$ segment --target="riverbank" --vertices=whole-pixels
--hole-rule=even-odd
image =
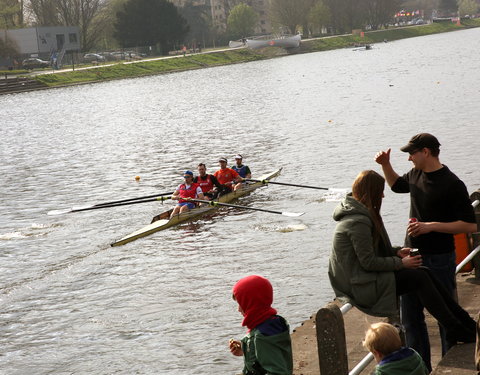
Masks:
[[[452,348],[442,360],[441,353],[441,347],[436,320],[430,314],[426,313],[426,320],[430,337],[433,374],[439,375],[448,373],[458,375],[476,375],[474,363],[474,344],[460,344]],[[319,374],[319,366],[316,335],[315,318],[315,313],[310,319],[306,321],[291,334],[294,357],[294,375],[308,375]],[[368,353],[362,344],[365,332],[370,324],[382,320],[365,314],[354,308],[344,316],[349,370],[353,369]],[[480,310],[480,281],[474,278],[473,272],[457,274],[457,282],[459,302],[466,311],[473,317],[477,317]],[[368,374],[373,370],[376,365],[373,360],[363,373]]]
[[[31,78],[48,87],[56,87],[118,79],[131,78],[219,66],[268,59],[289,54],[282,49],[272,48],[257,50],[242,49],[229,49],[182,56],[165,57],[134,62],[121,63],[62,72],[37,75]],[[480,19],[468,19],[457,25],[451,22],[434,23],[429,25],[415,26],[375,31],[365,33],[363,38],[358,35],[342,35],[304,40],[299,48],[293,53],[306,53],[330,50],[350,47],[357,43],[366,43],[371,44],[433,34],[454,31],[476,27],[480,27]]]

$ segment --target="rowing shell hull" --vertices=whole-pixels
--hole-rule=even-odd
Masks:
[[[160,219],[124,237],[112,243],[111,246],[120,246],[136,240],[140,238],[148,236],[156,232],[167,229],[171,227],[202,215],[217,208],[218,207],[207,205],[196,208],[175,216],[171,219],[168,219],[172,210],[168,210],[157,216],[158,217],[167,217],[164,219]],[[255,183],[243,185],[241,189],[231,192],[220,197],[218,201],[223,203],[227,203],[233,200],[246,195],[265,184],[261,182],[255,182]],[[269,180],[279,175],[281,171],[281,168],[276,171],[262,176],[257,179],[261,180]]]
[[[261,39],[246,39],[246,44],[248,48],[255,49],[269,47],[279,47],[288,49],[289,48],[295,48],[299,47],[301,40],[301,35],[297,35],[267,39],[259,38]]]

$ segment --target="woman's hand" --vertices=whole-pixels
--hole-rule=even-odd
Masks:
[[[416,255],[418,256],[407,256],[403,258],[402,259],[403,266],[406,268],[414,269],[420,267],[422,264],[422,259],[421,255]]]
[[[409,256],[411,248],[403,248],[397,251],[397,256],[403,259],[404,258],[408,256]]]
[[[229,341],[229,348],[231,353],[236,356],[243,356],[243,351],[241,347],[241,342],[237,340],[231,339]]]

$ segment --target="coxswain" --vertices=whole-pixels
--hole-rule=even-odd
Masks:
[[[216,198],[218,191],[222,189],[222,186],[214,175],[206,173],[206,166],[204,163],[200,163],[197,168],[198,172],[198,176],[195,177],[193,181],[194,183],[198,183],[202,191],[205,198],[210,200]],[[217,190],[214,189],[217,188]]]
[[[227,192],[234,190],[234,187],[237,188],[237,185],[243,180],[240,176],[236,171],[232,169],[227,167],[227,158],[220,158],[219,161],[220,169],[213,174],[217,179],[220,184],[222,185],[223,191],[220,192],[221,195]]]
[[[195,208],[195,203],[188,200],[192,199],[205,199],[201,188],[199,184],[193,182],[193,172],[188,170],[184,172],[184,176],[185,182],[179,185],[173,194],[171,198],[173,200],[178,200],[178,203],[173,210],[170,216],[170,218],[177,214],[185,212],[191,209]]]

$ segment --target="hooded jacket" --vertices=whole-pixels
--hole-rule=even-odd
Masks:
[[[394,315],[397,311],[397,301],[394,271],[404,268],[401,258],[397,257],[383,226],[382,232],[375,242],[373,234],[374,226],[370,213],[365,205],[348,195],[336,208],[333,215],[334,220],[338,222],[334,234],[332,251],[330,256],[328,273],[333,290],[338,298],[355,306],[367,314],[381,317]]]
[[[293,370],[293,364],[290,333],[288,324],[283,317],[276,315],[276,310],[271,307],[273,300],[273,289],[269,281],[263,277],[252,275],[242,279],[233,287],[233,294],[243,311],[244,317],[242,325],[248,327],[248,334],[241,340],[244,357],[244,364],[243,375],[291,375]]]
[[[397,351],[383,358],[383,359],[377,366],[375,370],[375,375],[428,375],[429,373],[420,355],[413,349],[404,347]]]

